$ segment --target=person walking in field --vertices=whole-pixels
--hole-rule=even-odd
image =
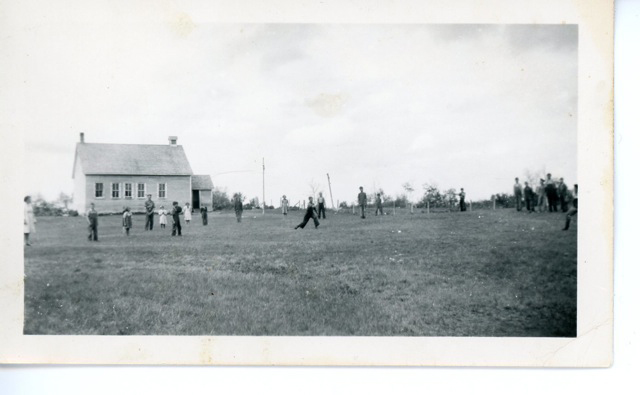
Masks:
[[[514,192],[516,206],[516,210],[521,212],[522,206],[522,200],[523,192],[522,187],[519,182],[519,178],[515,177]]]
[[[305,227],[309,220],[309,219],[313,219],[315,226],[316,229],[320,224],[316,216],[317,212],[313,202],[313,197],[309,197],[309,202],[308,202],[306,210],[305,215],[302,222],[295,227],[294,229],[303,228]]]
[[[465,212],[466,210],[466,203],[465,199],[466,197],[466,193],[464,192],[464,188],[461,188],[459,195],[460,199],[460,210],[461,212]]]
[[[321,216],[323,218],[321,219],[326,219],[325,203],[325,199],[322,194],[322,192],[319,193],[318,202],[318,218],[319,220]]]
[[[88,241],[98,241],[98,213],[95,208],[95,204],[91,202],[89,210],[85,214],[88,224]]]
[[[361,218],[365,220],[365,210],[367,203],[367,196],[365,192],[364,194],[363,188],[361,185],[359,188],[360,191],[358,195],[358,202],[360,209]]]
[[[565,222],[565,226],[562,230],[568,230],[570,226],[572,217],[578,214],[578,185],[574,183],[573,193],[572,206],[573,206],[568,212],[566,216]]]
[[[207,226],[208,224],[208,210],[206,206],[202,206],[200,209],[200,211],[202,219],[203,226]]]
[[[159,218],[159,222],[162,229],[166,228],[167,221],[167,217],[166,219],[168,213],[167,210],[164,209],[164,206],[161,206],[159,211],[158,212]]]
[[[534,193],[533,189],[529,186],[528,182],[525,182],[524,195],[526,208],[528,212],[528,213],[535,212],[535,200]]]
[[[379,193],[377,193],[375,201],[376,208],[375,215],[377,216],[379,211],[381,216],[384,215],[383,211],[381,194]]]
[[[557,201],[557,188],[554,181],[553,181],[550,172],[547,176],[547,179],[545,183],[545,191],[547,198],[549,208],[549,212],[558,212]]]
[[[191,207],[189,202],[187,202],[185,203],[184,212],[184,218],[186,225],[189,225],[191,221],[192,217],[192,212]]]
[[[536,194],[538,197],[538,204],[539,212],[542,212],[548,210],[548,203],[546,194],[545,189],[545,183],[544,179],[540,179],[540,183],[538,187],[536,189]]]
[[[286,197],[286,195],[283,195],[281,202],[282,212],[284,216],[286,216],[288,212],[288,207],[289,203]]]
[[[242,219],[243,207],[243,205],[239,194],[234,195],[234,209],[236,217],[238,223],[240,223]]]
[[[129,207],[125,207],[122,218],[122,222],[123,230],[127,237],[130,233],[130,229],[132,226],[132,214]]]
[[[151,198],[152,196],[153,195],[149,194],[147,196],[147,201],[145,201],[145,230],[153,230],[154,214],[155,205]]]
[[[172,209],[170,213],[170,214],[172,218],[172,231],[171,236],[176,236],[176,234],[181,237],[181,232],[180,213],[182,212],[182,208],[179,206],[177,201],[175,201],[174,200]]]
[[[568,188],[566,184],[564,183],[564,179],[562,178],[561,177],[557,188],[557,193],[560,203],[560,207],[562,212],[565,213],[569,210],[568,203]]]
[[[37,222],[33,211],[33,207],[31,203],[31,196],[25,196],[24,201],[24,242],[26,246],[31,246],[30,241],[30,235],[35,232],[35,223]]]

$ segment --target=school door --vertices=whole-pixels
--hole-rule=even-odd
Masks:
[[[199,209],[200,207],[200,195],[199,190],[192,190],[192,206],[194,210]]]

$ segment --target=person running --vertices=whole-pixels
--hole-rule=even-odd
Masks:
[[[200,211],[202,219],[203,226],[207,226],[208,224],[208,210],[206,206],[202,206],[200,209]]]
[[[460,211],[462,212],[466,211],[466,203],[465,199],[466,197],[466,193],[464,192],[464,188],[461,188],[459,195],[460,199]]]
[[[528,213],[535,212],[535,198],[533,189],[529,186],[528,182],[525,182],[524,195],[525,203]]]
[[[359,188],[360,191],[358,195],[358,202],[360,209],[361,218],[365,220],[365,210],[367,202],[367,196],[365,192],[364,194],[363,188],[361,185]]]
[[[283,195],[281,202],[282,212],[284,216],[286,216],[288,212],[288,207],[289,203],[286,197],[286,195]]]
[[[153,195],[149,194],[147,196],[147,201],[145,201],[145,230],[153,230],[154,214],[155,205],[151,198],[152,196]]]
[[[240,223],[242,219],[243,207],[243,205],[239,194],[234,195],[234,209],[236,217],[238,223]]]
[[[309,219],[313,219],[316,228],[318,227],[320,223],[319,222],[316,215],[317,213],[316,209],[313,203],[313,197],[309,197],[309,201],[306,210],[305,215],[303,221],[294,228],[295,229],[297,230],[299,228],[304,228],[309,220]]]
[[[179,206],[177,201],[173,201],[173,207],[171,211],[172,220],[173,224],[172,228],[172,232],[171,236],[176,236],[176,234],[181,237],[181,234],[180,213],[182,212],[182,208]]]
[[[383,211],[381,194],[377,192],[375,201],[376,207],[375,215],[377,216],[379,211],[381,216],[384,215]]]
[[[572,206],[573,206],[568,212],[566,216],[565,222],[565,226],[562,230],[568,230],[570,226],[572,217],[577,215],[578,213],[578,184],[574,184],[573,193]]]
[[[186,223],[186,225],[189,225],[191,221],[192,217],[192,213],[190,203],[188,202],[185,203],[184,212],[184,219]]]
[[[90,209],[87,211],[86,216],[88,224],[88,241],[98,241],[98,213],[95,208],[95,203],[90,203]]]
[[[132,226],[132,214],[129,207],[125,207],[122,218],[122,224],[124,232],[128,237],[130,233],[130,229]]]
[[[162,229],[166,228],[167,221],[167,217],[166,219],[168,213],[167,210],[164,209],[164,206],[161,206],[159,212],[158,210],[159,218],[159,222]]]
[[[35,232],[35,223],[37,222],[33,211],[33,207],[31,203],[31,196],[27,196],[23,199],[24,201],[24,242],[26,246],[31,246],[30,241],[30,234]]]
[[[519,183],[519,178],[515,177],[514,192],[516,206],[516,210],[521,212],[522,206],[522,196],[523,194],[522,187]]]
[[[323,218],[321,219],[326,219],[325,203],[325,199],[322,194],[322,192],[319,193],[318,202],[318,218],[319,220],[321,216]]]

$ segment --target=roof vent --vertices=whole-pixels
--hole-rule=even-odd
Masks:
[[[177,146],[177,136],[169,136],[170,145],[173,146]]]

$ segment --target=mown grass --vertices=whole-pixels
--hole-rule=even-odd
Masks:
[[[563,214],[529,214],[512,210],[482,210],[463,213],[418,214],[360,218],[347,214],[331,214],[318,229],[292,230],[303,214],[295,211],[285,218],[276,213],[245,212],[245,220],[239,225],[231,213],[210,215],[209,226],[203,228],[197,215],[189,226],[183,226],[183,237],[171,237],[169,229],[144,232],[143,216],[135,216],[131,237],[123,236],[119,217],[100,217],[99,243],[86,241],[86,224],[82,218],[40,218],[32,247],[25,248],[25,334],[178,335],[487,336],[522,336],[571,337],[576,335],[576,282],[577,256],[575,223],[571,231],[562,232]]]

